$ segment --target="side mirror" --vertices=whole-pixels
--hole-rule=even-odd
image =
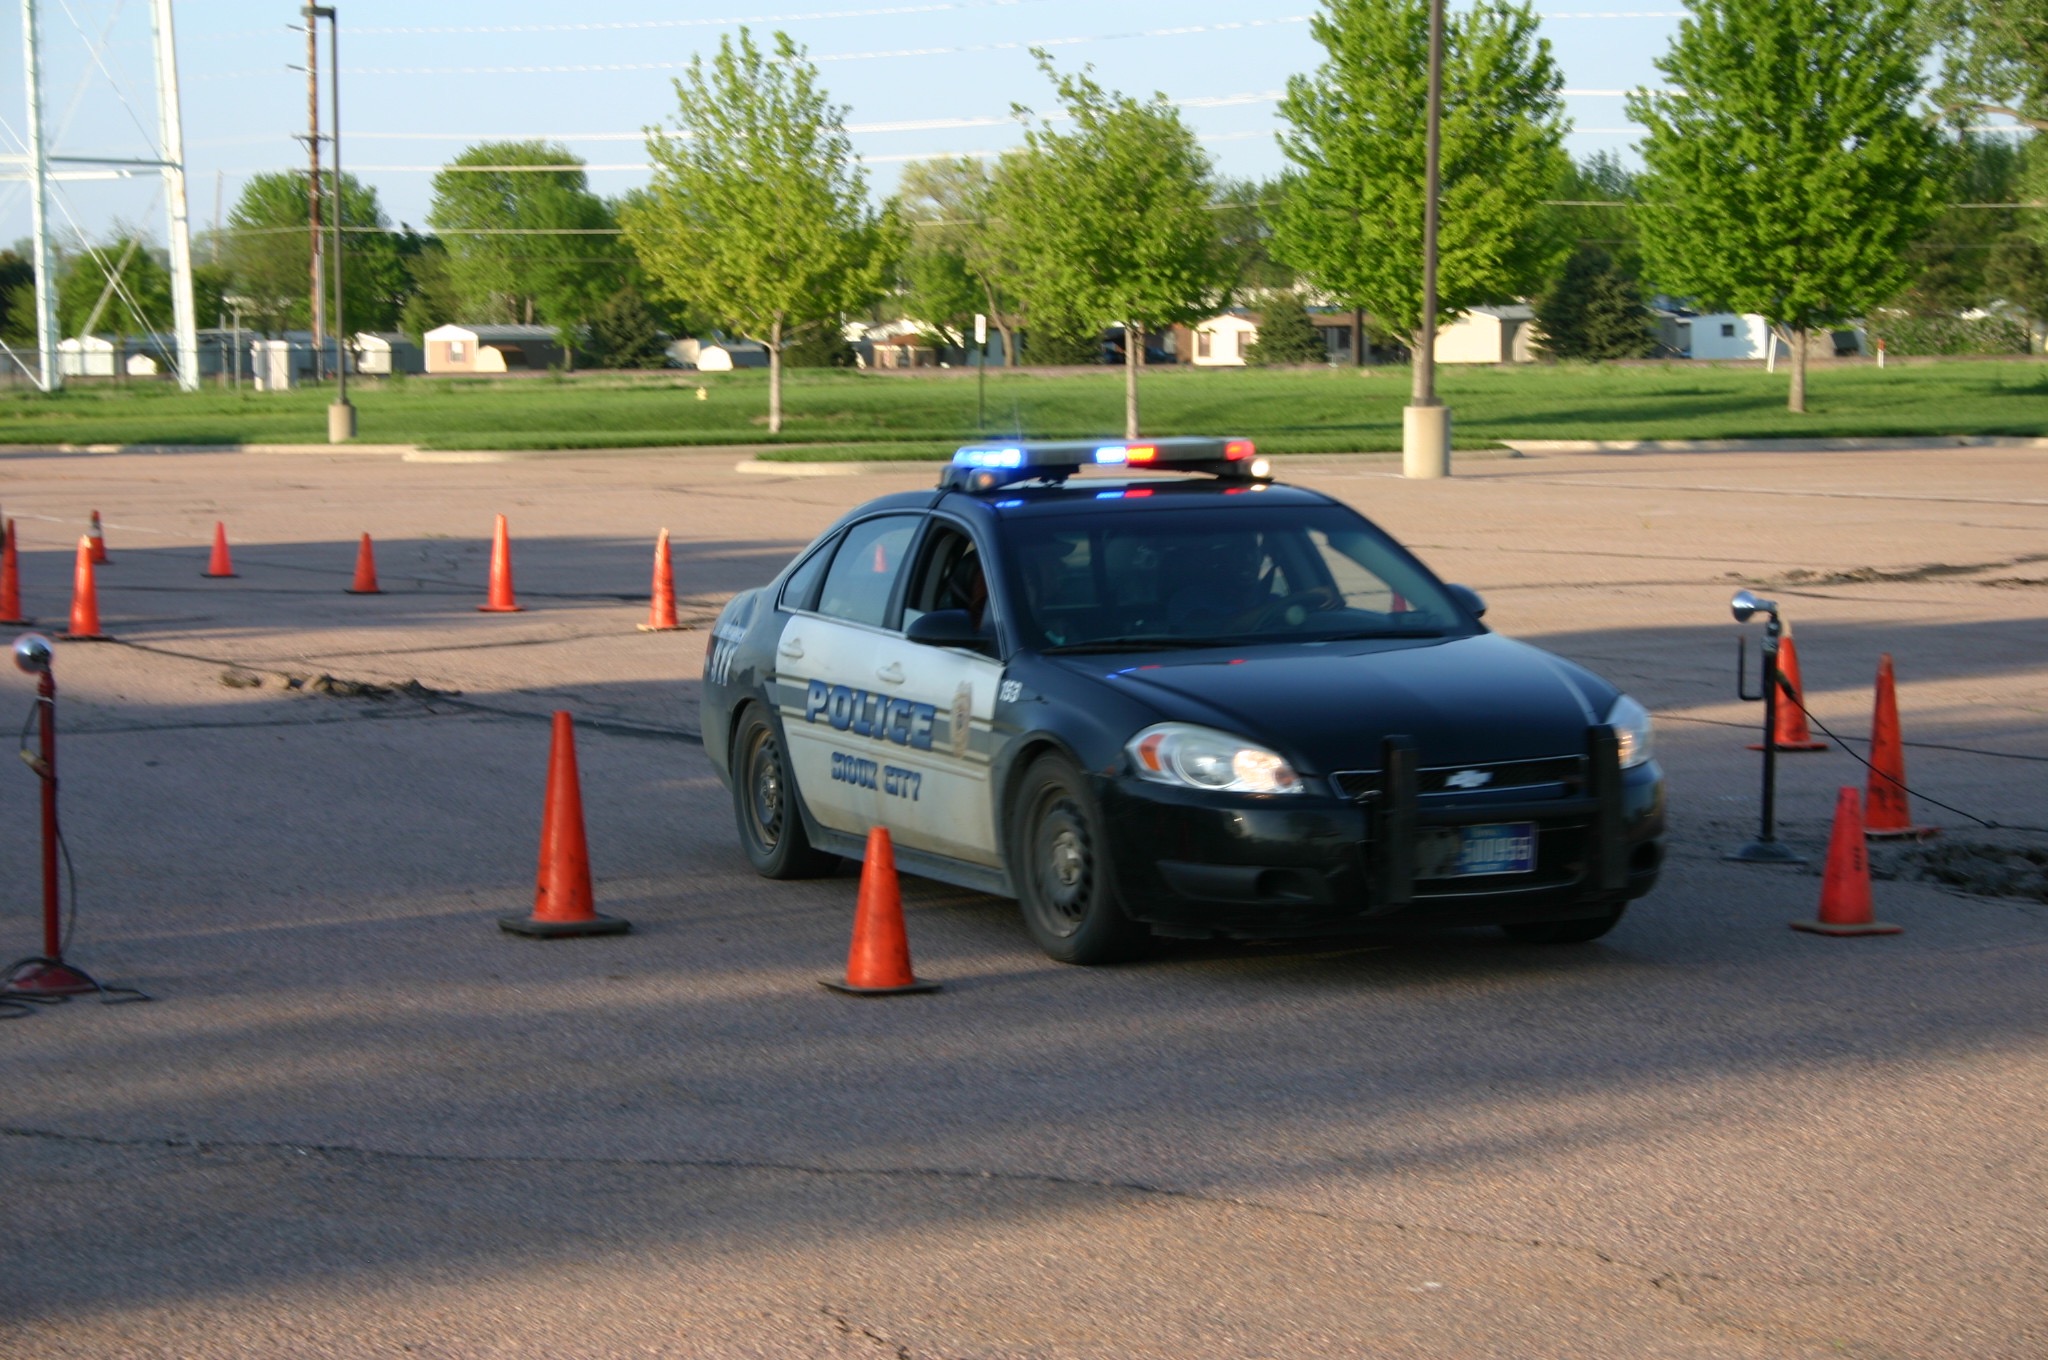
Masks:
[[[959,609],[945,609],[922,614],[908,625],[905,635],[910,642],[928,646],[985,649],[990,640],[976,625],[968,611]]]
[[[1486,602],[1478,592],[1470,587],[1458,584],[1449,584],[1447,588],[1454,598],[1475,618],[1483,618],[1487,610]]]

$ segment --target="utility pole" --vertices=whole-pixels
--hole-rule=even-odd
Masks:
[[[1437,399],[1434,383],[1434,345],[1437,328],[1437,302],[1444,0],[1430,0],[1428,78],[1425,164],[1422,314],[1417,351],[1413,357],[1413,385],[1410,405],[1404,408],[1404,475],[1411,478],[1442,478],[1450,472],[1450,414]]]
[[[306,21],[309,129],[307,139],[309,158],[310,304],[313,373],[316,383],[321,379],[323,370],[323,339],[325,332],[323,245],[321,205],[322,191],[321,176],[317,25],[310,6],[305,12]]]
[[[333,311],[337,350],[337,395],[328,412],[328,435],[330,443],[341,443],[353,438],[356,432],[356,412],[347,395],[348,360],[343,290],[344,220],[339,103],[338,23],[335,7],[308,6],[305,11],[310,32],[321,18],[328,20],[330,43],[330,122],[333,144],[332,168],[333,268]]]
[[[44,392],[54,392],[61,386],[62,376],[58,364],[55,286],[47,224],[49,170],[43,131],[38,32],[35,0],[23,0],[24,54],[27,101],[27,133],[32,210],[32,246],[36,296],[35,334],[39,355],[39,383]]]
[[[167,210],[173,318],[177,353],[176,378],[182,391],[197,391],[200,383],[181,112],[171,0],[153,0],[151,14],[157,69],[157,86],[163,184]]]

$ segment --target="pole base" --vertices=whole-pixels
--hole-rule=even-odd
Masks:
[[[531,938],[549,939],[556,938],[623,934],[631,930],[630,922],[625,919],[596,914],[586,920],[560,921],[545,920],[535,917],[501,917],[498,924],[503,931]]]
[[[914,979],[911,983],[894,987],[864,987],[851,984],[842,980],[830,979],[820,979],[820,985],[830,990],[853,996],[886,996],[935,992],[941,989],[941,983]]]
[[[328,442],[341,443],[355,438],[357,430],[356,408],[349,402],[334,402],[328,407]]]
[[[1808,863],[1808,858],[1791,850],[1775,840],[1753,840],[1723,857],[1726,861],[1767,864],[1804,865]]]
[[[1835,937],[1843,937],[1898,934],[1903,932],[1903,926],[1874,922],[1843,924],[1801,920],[1788,923],[1792,929]]]
[[[1413,479],[1440,479],[1450,475],[1451,438],[1451,416],[1447,407],[1410,405],[1403,408],[1403,476]]]
[[[4,981],[0,981],[0,996],[15,994],[26,997],[63,997],[93,993],[100,990],[100,985],[87,974],[58,960],[44,957],[32,957],[20,961],[11,968]]]

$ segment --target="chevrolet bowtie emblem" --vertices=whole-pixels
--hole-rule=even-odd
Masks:
[[[1490,771],[1474,769],[1465,769],[1446,777],[1444,782],[1447,787],[1465,790],[1476,789],[1490,782],[1493,776]]]

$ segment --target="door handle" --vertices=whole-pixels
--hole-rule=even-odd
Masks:
[[[892,684],[902,684],[905,679],[905,673],[900,663],[892,662],[876,670],[877,677],[884,682]]]
[[[800,658],[804,656],[804,648],[800,638],[792,637],[782,642],[778,650],[780,655],[791,658]]]

